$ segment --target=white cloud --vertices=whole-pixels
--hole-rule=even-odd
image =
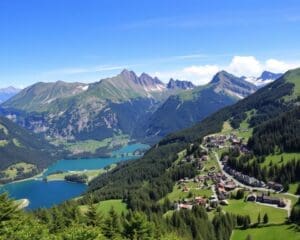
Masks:
[[[262,71],[267,70],[276,73],[283,73],[290,69],[300,67],[300,62],[287,62],[275,59],[269,59],[265,61],[260,61],[253,56],[234,56],[230,62],[226,65],[196,65],[188,66],[178,70],[162,72],[157,72],[153,74],[158,77],[164,81],[167,81],[171,78],[175,78],[183,80],[188,80],[192,82],[197,85],[202,85],[208,83],[217,72],[221,70],[225,70],[235,75],[240,76],[252,76],[257,77],[261,75]]]
[[[270,59],[266,61],[265,65],[265,69],[272,72],[279,73],[283,73],[287,71],[288,70],[299,67],[300,65],[300,63],[289,63],[281,61],[274,59]]]
[[[251,56],[234,56],[230,63],[228,67],[224,68],[228,71],[236,75],[241,76],[243,75],[248,76],[256,76],[260,74],[263,70],[263,66],[262,65],[255,57]]]
[[[216,73],[216,72],[220,71],[220,67],[219,67],[216,65],[205,65],[203,66],[193,66],[184,68],[182,72],[187,78],[188,79],[193,79],[190,81],[193,81],[198,85],[204,84],[210,81],[212,78]]]
[[[212,78],[216,73],[217,72],[221,70],[217,65],[201,65],[199,66],[190,66],[182,69],[182,70],[166,72],[156,72],[153,74],[164,81],[168,81],[171,78],[191,81],[195,84],[197,85],[201,85],[205,84],[211,80]]]

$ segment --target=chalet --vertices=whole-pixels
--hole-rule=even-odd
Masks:
[[[223,205],[228,206],[229,204],[227,200],[223,200],[219,202],[221,203],[219,204]]]
[[[212,199],[209,201],[210,205],[212,208],[216,208],[218,205],[218,200],[214,198],[215,199]]]
[[[232,181],[227,182],[224,186],[224,187],[226,191],[231,191],[235,189],[236,188],[236,184]]]
[[[272,181],[269,181],[267,184],[268,187],[275,190],[276,191],[282,191],[283,189],[283,185],[280,184]]]
[[[229,159],[229,156],[227,155],[225,155],[222,159],[221,161],[224,163],[227,163]]]
[[[199,205],[205,206],[207,202],[207,200],[200,196],[196,197],[195,198],[195,203]]]
[[[251,194],[247,196],[247,201],[255,202],[256,200],[256,195],[255,194]]]
[[[257,187],[264,187],[265,185],[265,183],[264,182],[257,179],[253,177],[251,177],[235,170],[226,165],[225,165],[223,169],[238,180],[239,181],[247,185]]]
[[[175,205],[175,210],[185,209],[190,210],[193,208],[193,205],[189,204],[177,203]]]
[[[286,205],[286,204],[283,199],[281,199],[269,196],[263,194],[259,196],[257,196],[256,201],[259,202],[269,204],[279,205],[277,206],[281,207],[285,207]]]

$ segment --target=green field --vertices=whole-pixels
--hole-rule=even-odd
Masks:
[[[102,201],[96,204],[97,210],[98,212],[104,214],[102,215],[106,215],[110,210],[113,207],[115,211],[119,214],[120,214],[123,212],[127,213],[127,208],[126,203],[122,202],[123,201],[118,199],[116,200],[110,200]],[[81,206],[80,205],[80,209],[83,213],[87,211],[87,206],[85,205]]]
[[[6,140],[0,140],[0,147],[5,147],[8,143],[8,141]]]
[[[300,153],[284,153],[280,154],[276,154],[267,156],[265,161],[262,164],[262,166],[269,166],[272,161],[272,163],[273,165],[278,164],[284,164],[294,159],[299,159],[300,161]]]
[[[79,171],[65,172],[61,173],[53,174],[48,175],[47,178],[48,181],[55,180],[64,180],[65,178],[65,176],[76,174],[84,174],[88,176],[88,181],[90,181],[94,178],[103,173],[111,170],[117,166],[116,164],[111,164],[108,169],[104,169],[90,170]]]
[[[230,125],[229,121],[225,121],[223,124],[223,125],[222,129],[221,134],[230,134],[233,130],[232,126]]]
[[[176,184],[173,188],[173,191],[165,196],[171,201],[176,201],[181,199],[188,198],[190,191],[193,195],[193,197],[198,196],[206,197],[210,197],[212,195],[212,191],[211,188],[207,189],[193,189],[193,188],[188,192],[183,192],[181,187],[179,190],[179,185]],[[192,185],[190,185],[195,183],[186,183],[187,187],[192,187]],[[162,203],[163,202],[163,198],[159,201]]]
[[[7,135],[8,135],[8,129],[4,126],[1,124],[0,125],[0,130],[3,130],[4,134]]]
[[[243,215],[249,215],[251,219],[251,223],[257,223],[257,219],[259,212],[262,217],[266,212],[268,214],[269,218],[269,223],[284,223],[287,217],[287,212],[286,210],[268,206],[263,205],[251,202],[245,202],[242,200],[228,200],[229,204],[228,206],[224,206],[223,209],[224,211],[236,214]]]
[[[289,185],[289,188],[288,192],[292,194],[296,194],[296,193],[298,186],[300,183],[298,182],[299,183],[294,183]]]
[[[239,129],[233,129],[229,121],[225,121],[223,124],[223,126],[222,131],[218,134],[230,134],[232,133],[237,135],[238,137],[243,138],[247,141],[252,136],[253,130],[253,129],[249,127],[249,123],[248,122],[255,112],[254,110],[251,110],[246,112],[247,116],[247,118],[240,123]]]
[[[10,166],[6,169],[2,171],[5,175],[6,176],[5,179],[9,179],[13,180],[17,177],[18,173],[18,169],[21,169],[20,173],[29,173],[37,169],[35,165],[23,162],[22,162]]]
[[[103,148],[112,149],[117,146],[120,146],[127,145],[129,141],[129,137],[126,135],[116,135],[116,136],[109,138],[104,139],[100,141],[94,140],[78,141],[74,142],[60,141],[57,140],[52,143],[54,144],[63,146],[63,148],[73,153],[74,154],[89,153],[94,154],[98,151],[96,150]]]
[[[253,228],[245,230],[234,230],[232,235],[231,240],[246,240],[247,236],[250,235],[252,240],[300,240],[300,231],[293,225],[279,225],[277,226],[270,226],[258,228]]]
[[[17,147],[22,147],[22,145],[19,141],[18,139],[14,138],[13,137],[13,141],[12,139],[14,145]]]
[[[104,172],[106,171],[103,169],[98,169],[100,170],[95,170],[77,171],[67,172],[55,174],[51,174],[47,176],[47,180],[49,181],[58,180],[64,180],[65,178],[65,176],[76,174],[84,174],[88,176],[88,181],[92,181],[91,180]]]

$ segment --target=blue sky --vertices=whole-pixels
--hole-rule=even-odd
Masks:
[[[11,85],[24,87],[38,81],[53,81],[57,80],[91,82],[116,74],[124,68],[134,69],[137,73],[146,72],[157,75],[165,81],[170,77],[185,78],[199,84],[206,83],[217,70],[225,69],[239,75],[258,75],[261,70],[283,71],[300,65],[300,0],[274,0],[270,1],[254,0],[184,0],[171,1],[161,0],[117,0],[0,0],[0,87]]]

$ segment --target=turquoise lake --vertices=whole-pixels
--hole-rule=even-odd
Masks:
[[[9,192],[10,197],[17,199],[21,199],[25,198],[31,201],[27,209],[34,209],[42,207],[47,208],[77,196],[84,192],[86,190],[87,186],[84,184],[73,183],[64,181],[57,181],[45,182],[41,180],[30,180],[8,184],[1,188],[1,192],[5,191]]]
[[[12,198],[16,199],[20,199],[24,198],[28,199],[30,203],[27,209],[34,209],[42,207],[49,207],[80,195],[88,188],[85,184],[74,183],[63,181],[52,181],[46,182],[41,179],[29,180],[7,184],[1,187],[0,188],[0,192],[7,191]],[[124,147],[111,153],[115,157],[103,158],[91,158],[85,159],[63,160],[59,160],[52,165],[44,172],[44,176],[57,171],[69,171],[90,170],[103,168],[106,166],[123,161],[140,157],[131,155],[137,150],[144,150],[149,148],[148,145],[136,143]]]

